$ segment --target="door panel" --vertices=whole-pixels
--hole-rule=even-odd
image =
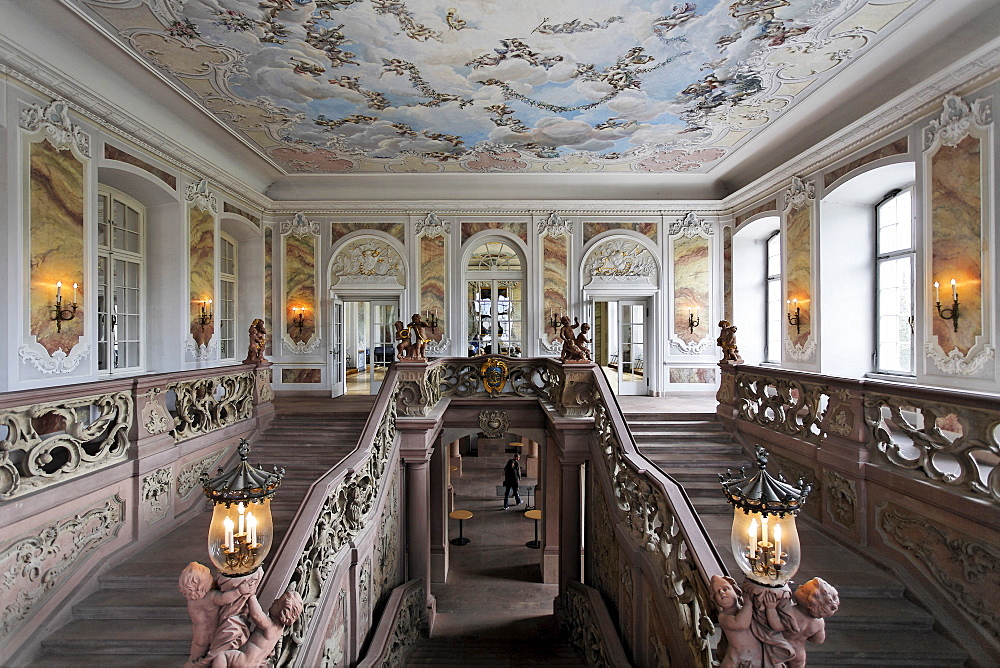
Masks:
[[[330,357],[331,379],[331,397],[339,397],[345,393],[345,383],[346,371],[345,358],[346,348],[344,344],[344,303],[338,299],[334,299],[332,303],[331,342]]]
[[[394,300],[372,300],[371,305],[371,331],[369,337],[371,343],[370,354],[370,368],[371,372],[370,391],[372,395],[377,393],[385,377],[388,368],[394,359],[395,353],[395,322],[400,319],[398,302]]]
[[[619,393],[625,395],[645,395],[647,387],[645,372],[645,323],[646,301],[641,301],[618,301],[620,354],[619,375]]]

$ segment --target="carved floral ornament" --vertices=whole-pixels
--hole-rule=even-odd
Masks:
[[[670,224],[669,231],[669,236],[683,236],[688,238],[692,238],[699,235],[706,236],[714,235],[714,230],[710,221],[699,218],[695,212],[692,211],[687,213],[684,217]]]
[[[815,181],[803,181],[801,178],[793,176],[791,181],[791,185],[785,192],[786,210],[798,210],[810,204],[815,198]]]
[[[430,238],[445,236],[451,233],[451,223],[447,220],[442,220],[436,213],[430,212],[425,218],[417,220],[416,227],[416,232],[417,236],[424,236]]]
[[[480,430],[486,438],[502,438],[509,428],[510,422],[508,415],[503,411],[483,411],[478,414],[478,419]]]
[[[75,147],[81,155],[90,158],[90,136],[77,125],[73,124],[69,115],[69,104],[65,100],[55,99],[48,106],[31,105],[21,110],[20,127],[30,132],[44,131],[45,136],[59,151]]]
[[[618,237],[606,240],[592,250],[584,267],[585,274],[594,277],[598,277],[629,280],[644,279],[649,280],[656,277],[656,264],[652,255],[646,247],[637,241],[625,238]]]
[[[970,105],[957,95],[949,94],[944,96],[942,112],[938,118],[930,121],[928,126],[924,131],[924,143],[925,149],[929,149],[939,140],[942,145],[952,147],[956,145],[969,134],[971,129],[985,129],[992,121],[992,114],[991,107],[988,101],[984,99],[977,100]]]
[[[803,343],[794,343],[789,339],[785,339],[784,344],[785,351],[792,360],[799,361],[806,361],[812,358],[817,346],[816,340],[811,336]]]
[[[294,215],[290,220],[281,222],[280,227],[280,235],[291,235],[300,238],[304,238],[309,235],[320,236],[320,228],[318,222],[308,220],[303,213],[299,212]]]
[[[546,218],[538,223],[537,232],[540,236],[548,235],[557,238],[573,233],[573,220],[564,218],[553,212]]]
[[[214,192],[210,191],[207,178],[188,185],[185,190],[185,197],[188,202],[192,202],[194,206],[200,209],[217,213],[218,209],[217,198]]]
[[[36,370],[44,374],[68,373],[73,371],[86,359],[90,356],[91,350],[90,344],[76,344],[68,355],[62,348],[54,351],[50,357],[38,343],[33,343],[31,347],[23,345],[18,348],[18,354],[23,363],[31,363]],[[38,348],[42,351],[31,350],[33,346]]]

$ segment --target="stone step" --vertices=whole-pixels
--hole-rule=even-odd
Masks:
[[[861,630],[839,630],[827,634],[826,640],[822,645],[809,643],[806,649],[808,666],[812,668],[819,666],[935,666],[952,668],[964,665],[967,655],[963,650],[933,631],[895,631],[891,633],[874,633]]]
[[[84,620],[156,619],[189,620],[185,598],[175,586],[172,590],[160,587],[141,590],[125,590],[101,589],[73,608],[74,618]]]
[[[832,617],[826,620],[826,625],[830,632],[851,629],[879,629],[887,632],[906,631],[932,631],[934,618],[926,611],[904,598],[861,597],[841,595],[839,611]]]
[[[713,469],[718,473],[724,472],[727,467],[732,469],[734,458],[730,453],[719,453],[707,452],[693,456],[689,453],[677,453],[670,451],[660,451],[648,455],[644,449],[639,449],[647,458],[654,462],[672,476],[674,467],[681,469]]]
[[[735,459],[743,459],[743,454],[740,446],[730,441],[707,441],[700,439],[675,442],[649,440],[636,438],[636,444],[642,453],[650,458],[663,454],[685,454],[695,458],[709,453],[729,455]]]
[[[190,652],[191,638],[191,620],[160,619],[118,620],[112,625],[101,619],[86,619],[71,622],[44,640],[42,644],[44,653],[106,654],[184,654]]]
[[[630,429],[635,435],[649,431],[662,431],[666,432],[679,431],[689,431],[709,433],[721,432],[725,430],[721,422],[713,421],[689,420],[665,422],[664,421],[642,420],[630,421],[627,422]]]
[[[633,421],[656,421],[663,422],[686,421],[713,421],[717,418],[715,412],[623,412],[624,419],[631,425]]]
[[[443,637],[419,639],[407,658],[405,665],[455,666],[470,665],[503,667],[510,666],[584,666],[587,665],[564,638],[529,640],[518,638],[515,643],[508,639]]]
[[[173,668],[184,665],[188,658],[189,650],[176,654],[145,654],[133,653],[117,656],[105,654],[95,654],[91,655],[81,654],[66,655],[55,653],[43,653],[30,665],[34,668]]]

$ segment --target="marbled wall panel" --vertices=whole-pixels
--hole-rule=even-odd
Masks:
[[[30,263],[30,331],[50,355],[61,349],[68,353],[84,334],[84,314],[86,309],[83,280],[84,237],[84,164],[68,150],[59,151],[47,139],[30,145],[29,153],[30,175],[29,231]],[[62,282],[63,307],[68,308],[73,299],[73,283],[79,283],[77,297],[78,308],[74,319],[62,323],[61,331],[57,331],[57,323],[52,320],[58,280]]]
[[[213,337],[215,320],[203,325],[199,320],[204,301],[205,308],[215,310],[211,305],[207,305],[208,300],[214,300],[215,236],[215,220],[212,212],[191,205],[188,210],[190,250],[190,331],[195,341],[199,346],[206,345]]]
[[[284,239],[285,250],[283,260],[285,292],[284,301],[286,332],[294,343],[307,343],[315,332],[316,304],[315,253],[316,237],[308,234],[301,237],[294,235],[287,235]],[[301,330],[291,322],[295,315],[292,308],[306,308],[304,325]]]
[[[729,322],[733,323],[733,250],[732,227],[726,225],[723,229],[723,311],[722,317]]]
[[[860,167],[880,159],[897,155],[908,153],[908,137],[904,136],[894,142],[882,147],[825,174],[824,177],[824,187],[828,187],[847,174]]]
[[[618,222],[610,223],[604,223],[590,222],[583,225],[583,241],[585,245],[589,240],[602,233],[608,231],[631,230],[641,234],[656,242],[658,233],[658,225],[654,222],[644,222],[622,223]]]
[[[463,244],[472,236],[482,231],[494,229],[507,231],[516,235],[523,241],[527,243],[527,233],[528,227],[526,223],[520,222],[485,222],[481,223],[461,223],[461,241]]]
[[[104,157],[107,159],[122,162],[139,168],[149,173],[162,181],[172,189],[176,191],[177,185],[177,180],[175,176],[121,149],[109,144],[105,144],[104,149]]]
[[[401,223],[351,223],[335,222],[331,224],[331,244],[335,244],[339,239],[352,232],[359,230],[375,230],[384,232],[392,236],[402,243],[405,243],[405,225]]]
[[[930,282],[939,282],[942,308],[950,308],[952,303],[950,281],[956,278],[960,310],[959,328],[955,333],[952,321],[943,319],[934,314],[932,332],[937,337],[939,346],[947,353],[956,348],[965,355],[975,343],[975,337],[982,334],[982,231],[980,155],[981,140],[968,136],[953,147],[941,146],[931,161],[931,218],[932,268]]]
[[[272,355],[273,295],[273,245],[274,227],[269,225],[264,227],[264,316],[265,328],[267,333],[266,337],[265,354]]]
[[[445,307],[446,301],[445,263],[446,256],[445,247],[445,237],[440,235],[435,237],[422,236],[420,241],[421,263],[421,283],[420,312],[425,313],[434,313],[438,319],[438,326],[435,332],[430,334],[431,338],[438,342],[442,339],[447,328]]]
[[[545,235],[543,245],[543,311],[547,321],[550,313],[568,314],[568,254],[569,234],[558,237]]]
[[[797,334],[794,326],[788,326],[788,337],[793,345],[805,346],[811,334],[811,278],[812,274],[811,257],[812,246],[811,239],[811,218],[812,204],[810,203],[798,209],[791,209],[786,213],[785,246],[786,301],[797,300],[800,311],[800,326]],[[789,306],[790,310],[794,311],[794,307]]]
[[[711,275],[710,241],[702,236],[686,237],[682,236],[673,241],[674,316],[673,335],[686,343],[696,343],[709,336],[710,326],[710,297]],[[689,327],[689,313],[701,321],[691,332]]]
[[[743,213],[736,217],[735,222],[736,227],[738,227],[744,222],[752,217],[765,212],[773,212],[777,213],[777,200],[771,200],[760,205],[748,211]]]
[[[322,382],[322,369],[316,368],[282,368],[281,373],[281,382],[284,384],[292,383],[307,384],[317,384]]]
[[[714,384],[716,381],[716,369],[712,368],[680,368],[674,367],[669,369],[669,383],[676,383]]]

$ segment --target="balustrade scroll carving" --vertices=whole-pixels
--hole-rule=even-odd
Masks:
[[[562,607],[563,612],[561,619],[568,629],[570,644],[583,652],[586,666],[611,666],[630,665],[617,638],[606,638],[606,632],[614,632],[610,623],[603,628],[599,621],[603,606],[599,595],[593,590],[577,582],[569,582]]]
[[[0,426],[6,427],[6,435],[0,442],[0,499],[8,499],[113,465],[127,457],[128,435],[134,420],[134,404],[130,392],[117,392],[0,410]]]
[[[821,387],[794,380],[763,376],[750,373],[736,373],[736,406],[739,418],[787,435],[814,442],[823,434],[820,426],[822,421],[821,400],[828,392]]]
[[[194,490],[200,488],[200,481],[203,474],[208,474],[224,453],[226,449],[222,448],[210,454],[182,466],[176,480],[177,496],[180,500],[187,498]]]
[[[241,373],[168,384],[165,389],[176,394],[175,426],[171,433],[177,443],[182,441],[226,427],[253,416],[253,392],[255,385],[255,375],[253,370]]]

